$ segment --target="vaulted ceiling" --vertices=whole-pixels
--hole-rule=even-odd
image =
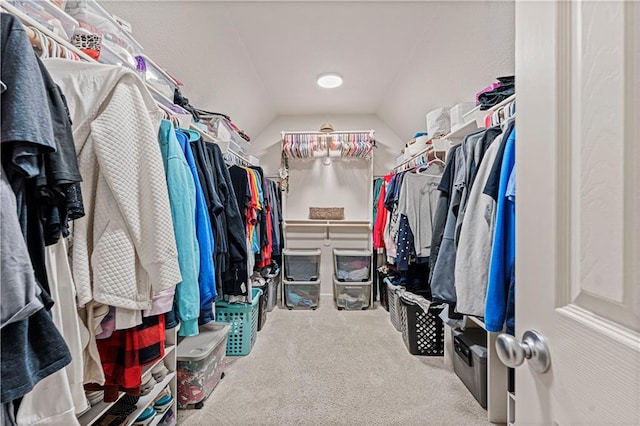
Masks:
[[[433,108],[473,100],[474,94],[500,76],[514,73],[514,3],[495,1],[410,1],[280,1],[105,1],[104,8],[132,23],[134,37],[145,47],[145,53],[184,83],[183,93],[195,105],[203,109],[229,114],[235,122],[252,136],[256,136],[279,116],[338,114],[374,114],[391,127],[402,140],[425,128],[425,114]],[[344,86],[331,90],[318,88],[316,78],[320,73],[336,71],[344,76]]]

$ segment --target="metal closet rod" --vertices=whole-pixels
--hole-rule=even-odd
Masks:
[[[230,149],[228,149],[227,154],[230,154],[243,163],[248,166],[253,166],[253,163],[252,163],[244,157],[238,154],[232,150]]]

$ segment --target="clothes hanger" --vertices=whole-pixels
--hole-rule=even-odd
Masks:
[[[446,162],[441,159],[434,154],[435,158],[434,158],[428,162],[428,165],[437,164],[439,164],[443,166],[446,166]]]

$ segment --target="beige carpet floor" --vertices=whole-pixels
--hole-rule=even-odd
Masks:
[[[317,311],[292,311],[276,308],[270,314],[249,356],[227,358],[226,375],[200,410],[180,410],[177,421],[183,425],[439,425],[487,425],[487,415],[452,370],[446,368],[441,357],[420,357],[410,355],[403,343],[402,336],[391,324],[388,312],[381,307],[365,311],[337,311],[330,297],[323,297]]]

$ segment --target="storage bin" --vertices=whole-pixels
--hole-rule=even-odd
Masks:
[[[401,165],[410,159],[411,159],[411,155],[408,154],[408,152],[405,152],[396,157],[395,165],[396,167]]]
[[[466,121],[465,117],[467,113],[475,108],[475,102],[463,102],[457,104],[451,108],[449,112],[452,131],[464,125]],[[470,118],[473,119],[473,117]]]
[[[210,323],[200,327],[200,332],[197,336],[185,337],[177,346],[177,396],[179,408],[185,408],[193,404],[201,404],[212,392],[223,376],[225,364],[227,340],[231,328],[230,324],[218,323]]]
[[[426,136],[420,136],[416,138],[414,143],[410,144],[406,147],[406,151],[410,156],[414,156],[428,148],[429,142],[429,137],[425,135]]]
[[[345,250],[333,249],[335,277],[341,282],[366,282],[371,280],[371,274],[372,252],[368,250]]]
[[[128,51],[122,47],[106,42],[102,44],[98,61],[104,64],[124,66],[129,68],[135,71],[137,66],[136,58]]]
[[[137,57],[142,60],[145,65],[146,70],[142,74],[143,78],[147,84],[153,87],[165,97],[173,102],[175,90],[178,86],[174,80],[161,68],[145,55],[142,54]]]
[[[284,280],[283,282],[284,302],[286,307],[290,309],[315,309],[319,306],[320,288],[320,282],[292,282]]]
[[[431,138],[436,138],[445,135],[450,132],[451,128],[449,112],[448,108],[441,107],[433,110],[426,114],[427,130],[428,136]]]
[[[75,30],[78,26],[78,21],[59,8],[52,1],[32,0],[10,0],[7,2],[35,20],[49,30],[69,41]]]
[[[406,291],[400,295],[400,315],[402,327],[402,333],[405,344],[410,353],[414,355],[431,356],[444,356],[444,323],[438,315],[442,311],[442,307],[437,307],[431,306],[429,301],[422,297]]]
[[[319,249],[315,250],[293,250],[285,249],[283,252],[283,256],[284,272],[283,279],[287,281],[306,282],[313,282],[318,281],[319,277],[320,260],[321,252]]]
[[[278,276],[272,278],[268,278],[268,282],[269,290],[268,298],[267,311],[270,312],[277,306],[278,302],[278,291],[279,281]]]
[[[261,331],[263,327],[267,320],[267,308],[269,293],[269,284],[265,282],[265,284],[257,287],[262,292],[260,296],[259,305],[258,326],[257,330]]]
[[[487,409],[487,335],[485,330],[480,328],[467,328],[466,330],[452,329],[453,342],[455,354],[453,356],[454,371],[483,408]]]
[[[94,34],[99,34],[103,36],[103,42],[107,42],[112,43],[125,49],[134,55],[142,53],[143,48],[115,19],[94,0],[68,0],[65,6],[66,12],[78,21],[79,27],[83,28]]]
[[[259,312],[259,301],[262,291],[257,288],[252,288],[252,302],[235,304],[222,301],[215,303],[216,317],[216,321],[230,323],[231,327],[227,342],[227,349],[226,354],[232,356],[236,355],[240,356],[249,355],[257,337],[258,320]]]
[[[404,291],[404,287],[400,286],[392,285],[390,278],[385,278],[386,285],[387,289],[387,295],[390,317],[391,322],[397,331],[402,331],[402,325],[400,317],[400,308],[399,293]]]
[[[378,276],[379,299],[380,303],[386,311],[389,311],[389,306],[387,292],[387,283],[385,282],[386,274],[378,270],[377,272]]]
[[[210,119],[207,125],[212,132],[222,141],[232,143],[237,150],[239,154],[243,155],[247,154],[251,143],[246,140],[234,129],[232,124],[224,116],[215,116]]]
[[[339,310],[345,309],[350,310],[358,310],[367,309],[370,305],[372,290],[372,281],[365,283],[347,283],[339,281],[334,276],[334,289],[336,293],[336,303]]]

